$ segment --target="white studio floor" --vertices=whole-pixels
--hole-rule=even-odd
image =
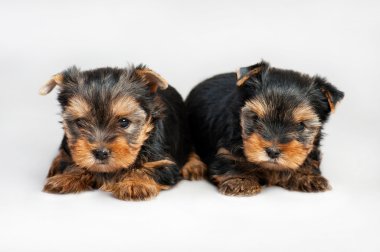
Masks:
[[[320,1],[310,4],[300,1],[192,1],[180,3],[176,1],[71,1],[57,2],[41,1],[0,1],[0,161],[0,251],[50,252],[55,251],[269,251],[353,251],[380,252],[380,162],[379,157],[380,101],[379,97],[380,33],[380,4],[375,1]],[[62,136],[55,90],[47,97],[38,97],[38,89],[53,74],[75,64],[83,69],[105,66],[125,66],[129,63],[145,63],[166,78],[185,97],[193,86],[210,76],[256,63],[262,59],[269,61],[271,65],[324,76],[344,92],[346,96],[326,125],[323,146],[322,172],[330,180],[333,190],[325,193],[300,193],[272,187],[253,197],[228,197],[219,194],[213,186],[204,181],[193,182],[182,181],[175,188],[161,193],[156,199],[145,202],[125,202],[114,199],[106,192],[96,191],[72,195],[54,195],[41,192],[49,165],[56,153]]]

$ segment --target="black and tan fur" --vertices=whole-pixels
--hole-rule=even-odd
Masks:
[[[264,185],[275,185],[291,190],[311,192],[324,191],[330,188],[328,181],[321,176],[320,167],[321,157],[319,147],[322,134],[322,127],[337,104],[345,95],[324,79],[317,76],[312,77],[294,71],[271,68],[265,61],[255,65],[239,69],[238,73],[228,73],[215,76],[201,83],[192,90],[186,102],[191,133],[197,153],[208,166],[208,179],[216,185],[221,193],[228,195],[253,195],[258,193]]]
[[[102,68],[89,71],[81,71],[75,67],[70,68],[54,76],[41,90],[42,95],[49,93],[55,86],[59,86],[59,92],[58,99],[62,109],[64,135],[58,155],[54,160],[49,171],[44,191],[55,193],[69,193],[95,189],[100,189],[110,192],[117,198],[125,200],[144,200],[154,197],[162,190],[173,186],[182,178],[181,173],[188,179],[198,179],[191,174],[198,174],[200,167],[194,158],[195,154],[191,152],[187,130],[185,106],[181,97],[173,87],[169,86],[165,79],[150,69],[140,66],[121,69],[115,68]]]

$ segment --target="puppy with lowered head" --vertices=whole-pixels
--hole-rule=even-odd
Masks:
[[[272,68],[265,61],[252,66],[240,68],[237,73],[228,73],[215,76],[202,82],[192,90],[186,101],[191,132],[196,152],[208,166],[208,179],[216,185],[221,193],[228,195],[253,195],[258,193],[263,186],[275,185],[291,190],[310,192],[326,191],[330,188],[328,181],[321,175],[320,166],[321,157],[320,148],[323,127],[338,102],[343,98],[344,94],[323,78],[316,76],[309,76],[295,71]]]

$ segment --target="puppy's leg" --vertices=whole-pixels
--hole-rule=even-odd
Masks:
[[[69,193],[77,193],[82,191],[91,190],[93,181],[93,175],[83,169],[73,166],[67,168],[63,173],[52,176],[48,178],[46,183],[43,189],[43,191],[51,193],[62,193],[60,194]]]
[[[312,192],[321,192],[326,191],[331,189],[328,180],[322,176],[321,176],[319,168],[319,161],[314,159],[308,158],[304,164],[301,167],[294,171],[285,171],[277,172],[273,171],[269,176],[266,176],[269,184],[277,185],[289,190],[295,191]]]
[[[92,183],[93,175],[86,171],[75,166],[70,156],[61,148],[59,153],[52,163],[47,176],[47,180],[45,185],[43,191],[51,193],[75,193],[83,191],[92,189]]]
[[[327,179],[320,175],[315,175],[303,174],[300,172],[295,172],[288,181],[279,184],[281,186],[289,190],[308,192],[321,192],[326,191],[331,189],[331,188]]]
[[[69,167],[73,165],[73,162],[71,158],[63,149],[60,149],[58,154],[53,161],[51,165],[47,176],[48,178],[54,176],[54,175],[63,173],[67,167]]]
[[[115,197],[122,200],[147,200],[157,196],[160,191],[163,190],[168,189],[179,181],[180,178],[179,169],[175,163],[169,160],[164,159],[157,161],[145,163],[139,168],[129,170],[125,173],[114,183],[105,184],[102,188],[103,190],[112,192]]]
[[[185,165],[181,168],[181,173],[184,179],[191,180],[201,180],[205,175],[207,168],[206,164],[202,162],[200,158],[195,152],[191,152]]]
[[[258,194],[261,190],[261,186],[257,177],[253,173],[249,173],[245,171],[244,166],[245,166],[244,161],[231,155],[226,149],[219,149],[214,161],[210,164],[209,169],[209,178],[218,188],[219,192],[226,195],[235,196],[250,196]]]

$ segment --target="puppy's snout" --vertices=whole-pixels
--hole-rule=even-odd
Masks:
[[[270,148],[266,148],[265,150],[267,154],[270,158],[274,159],[279,157],[281,153],[279,149],[274,147],[268,147]]]
[[[102,148],[103,149],[99,149],[93,150],[93,155],[94,155],[96,159],[101,160],[103,161],[108,159],[110,155],[110,151],[108,149]]]

